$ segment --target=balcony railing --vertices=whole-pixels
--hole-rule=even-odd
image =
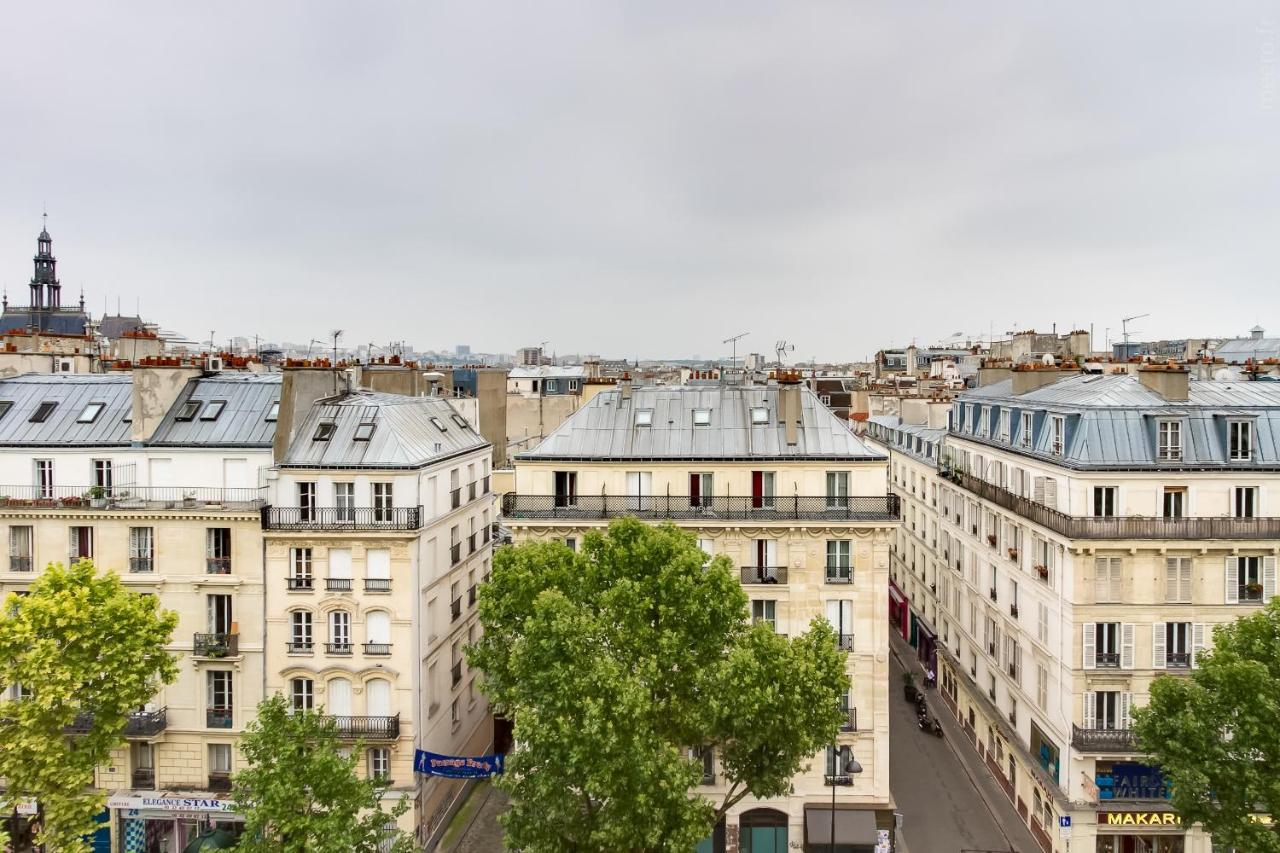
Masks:
[[[477,587],[473,583],[468,589],[468,607],[476,605],[477,595]]]
[[[364,588],[366,592],[391,592],[391,579],[387,578],[366,578],[364,582]]]
[[[167,708],[153,711],[135,711],[130,713],[126,720],[122,735],[127,738],[151,737],[165,730],[167,726]],[[88,734],[92,729],[94,718],[92,713],[81,713],[63,730],[68,734]]]
[[[1132,730],[1120,729],[1085,729],[1072,724],[1072,745],[1083,752],[1096,753],[1114,752],[1119,753],[1132,753],[1137,751],[1136,739]]]
[[[204,511],[246,512],[256,510],[265,504],[266,488],[168,487],[127,487],[107,489],[102,497],[94,498],[92,486],[72,486],[0,485],[0,509],[153,510],[198,509]]]
[[[842,633],[837,635],[837,645],[840,650],[849,652],[853,651],[854,645],[854,635],[850,633]]]
[[[206,728],[229,729],[233,727],[232,711],[228,708],[208,708],[206,714]]]
[[[287,654],[313,654],[314,645],[312,641],[286,641]]]
[[[422,507],[322,508],[309,508],[264,506],[261,511],[262,529],[281,530],[333,531],[374,530],[408,531],[421,529],[422,523]]]
[[[1193,517],[1173,518],[1072,516],[1013,493],[973,475],[957,471],[946,471],[943,476],[959,486],[1028,520],[1069,538],[1088,539],[1280,539],[1280,517],[1241,518],[1221,517]]]
[[[154,562],[152,557],[145,557],[131,556],[129,559],[129,569],[130,573],[149,573],[153,571]]]
[[[775,584],[786,585],[788,581],[788,571],[786,566],[746,566],[741,568],[741,583],[746,584]]]
[[[230,791],[232,787],[231,778],[231,773],[227,771],[210,771],[208,778],[208,790],[212,792],[225,792]]]
[[[798,519],[828,521],[897,521],[900,517],[899,497],[895,495],[843,497],[800,496],[773,498],[772,506],[764,506],[764,500],[747,496],[631,496],[585,495],[572,496],[508,494],[503,498],[503,515],[509,519],[602,519],[625,516],[654,519],[747,520],[765,521]]]
[[[326,654],[336,656],[350,656],[353,652],[353,645],[349,642],[343,642],[335,643],[327,642],[325,645]]]
[[[399,715],[394,716],[333,716],[329,718],[333,721],[335,732],[340,739],[394,740],[399,738]]]
[[[852,567],[839,565],[826,565],[825,582],[835,584],[848,584],[852,583]]]
[[[314,585],[312,576],[292,576],[287,578],[287,588],[290,590],[312,590]]]
[[[456,620],[461,617],[462,609],[461,598],[453,599],[451,603],[451,620]]]
[[[218,658],[238,655],[238,633],[195,633],[193,637],[193,657]]]
[[[460,486],[451,490],[450,494],[451,496],[451,509],[458,509],[461,505],[461,497],[462,491]]]
[[[155,773],[154,768],[135,768],[131,774],[131,784],[133,788],[145,790],[155,788]]]
[[[1118,668],[1120,665],[1120,653],[1097,652],[1095,656],[1095,664],[1097,668]]]
[[[352,591],[352,578],[326,578],[325,585],[327,591]]]
[[[461,559],[461,543],[455,543],[450,546],[450,558],[451,564],[457,564]]]
[[[1169,652],[1167,655],[1166,666],[1171,669],[1182,669],[1191,667],[1191,654],[1187,652]]]
[[[451,670],[451,686],[456,687],[460,682],[462,678],[462,665],[460,662],[452,665]]]
[[[857,731],[857,708],[842,708],[841,711],[845,716],[840,725],[840,730],[846,732],[853,731]]]
[[[9,570],[12,572],[32,572],[32,558],[29,556],[21,556],[11,555],[9,558]]]
[[[364,654],[370,656],[389,656],[391,653],[391,643],[385,643],[365,642],[363,645]]]

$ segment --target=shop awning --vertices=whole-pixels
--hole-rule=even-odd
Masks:
[[[891,581],[889,587],[889,594],[891,599],[897,604],[902,604],[906,602],[904,594]]]
[[[848,809],[835,809],[835,843],[845,845],[874,845],[877,840],[876,813],[870,810]],[[806,840],[809,845],[831,844],[832,824],[831,808],[809,807],[805,810]]]

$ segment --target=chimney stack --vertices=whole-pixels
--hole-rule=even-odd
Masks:
[[[629,373],[624,373],[621,379],[618,380],[617,385],[620,395],[621,401],[625,402],[629,402],[632,396],[633,386],[631,378]]]
[[[791,446],[798,444],[798,430],[802,415],[801,394],[801,377],[797,371],[785,371],[781,370],[777,372],[778,386],[778,416],[784,426],[786,445]]]
[[[131,389],[132,396],[131,429],[131,441],[142,442],[149,440],[190,380],[204,375],[198,366],[182,364],[181,360],[173,359],[173,365],[138,364],[133,367]]]
[[[334,370],[323,367],[294,367],[288,366],[283,369],[279,408],[273,445],[273,460],[280,460],[296,434],[297,428],[313,404],[320,399],[333,396],[335,380]]]
[[[1186,402],[1189,398],[1189,371],[1181,365],[1171,363],[1163,366],[1158,364],[1146,365],[1139,369],[1138,378],[1142,385],[1159,395],[1166,401],[1175,402]]]

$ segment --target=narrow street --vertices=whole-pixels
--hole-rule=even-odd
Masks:
[[[948,714],[936,690],[927,691],[931,717],[938,711],[946,733],[942,739],[918,730],[914,706],[903,699],[902,684],[903,665],[897,656],[912,651],[899,641],[890,646],[890,692],[891,788],[903,820],[903,833],[909,853],[957,853],[973,851],[1039,853],[1040,849],[986,769],[976,760],[962,761],[955,752],[966,749],[958,723]],[[922,681],[917,670],[917,684]]]

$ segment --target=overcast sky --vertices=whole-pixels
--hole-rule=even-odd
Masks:
[[[795,358],[858,359],[883,346],[1021,328],[1095,326],[1097,348],[1131,314],[1140,338],[1243,333],[1256,322],[1280,332],[1280,2],[1077,3],[631,2],[264,2],[17,3],[7,6],[0,46],[0,279],[22,304],[44,203],[66,293],[83,289],[95,314],[119,304],[194,338],[239,334],[304,342],[341,326],[347,343],[404,339],[424,348],[469,343],[477,351],[506,351],[545,340],[550,350],[623,356],[728,355],[722,338],[749,331],[741,350],[770,351],[779,337],[796,343]]]

